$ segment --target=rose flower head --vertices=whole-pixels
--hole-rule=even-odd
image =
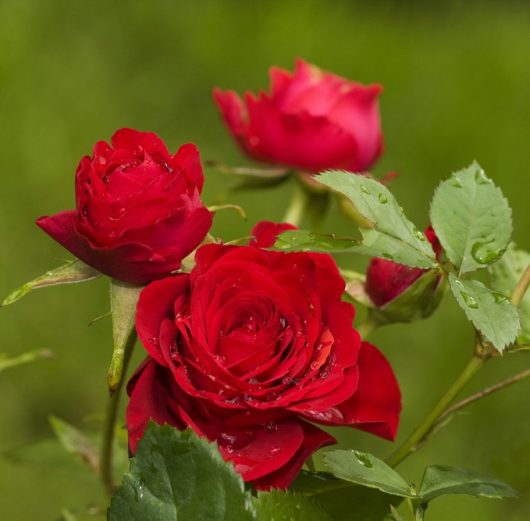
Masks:
[[[127,424],[130,448],[134,452],[150,419],[182,429],[190,427],[198,434],[216,441],[224,459],[233,462],[237,471],[257,488],[288,487],[308,456],[322,446],[334,443],[335,439],[314,424],[351,426],[392,440],[396,434],[401,406],[399,387],[389,363],[375,347],[362,341],[352,325],[355,311],[353,306],[341,300],[344,283],[332,258],[325,254],[279,252],[262,249],[262,245],[270,245],[274,224],[255,226],[253,244],[248,246],[205,245],[196,250],[196,267],[190,272],[152,282],[142,291],[137,308],[137,332],[149,355],[128,384],[130,399],[127,411]]]
[[[203,182],[203,174],[198,150],[195,145],[185,144],[172,156],[157,134],[122,128],[112,136],[110,144],[102,140],[94,146],[93,155],[82,157],[76,172],[76,209],[59,213],[50,217],[42,217],[36,221],[43,230],[82,261],[109,276],[127,282],[141,284],[167,275],[180,267],[181,261],[201,243],[211,226],[213,216],[204,206],[200,198]]]
[[[382,89],[380,85],[362,85],[322,70],[298,58],[294,74],[274,66],[270,71],[271,84],[269,93],[261,91],[257,96],[247,91],[243,101],[238,94],[231,90],[225,91],[215,88],[213,94],[226,125],[238,143],[247,154],[257,160],[312,172],[328,169],[342,169],[358,172],[366,171],[378,158],[382,150],[382,136],[378,103],[378,97]]]

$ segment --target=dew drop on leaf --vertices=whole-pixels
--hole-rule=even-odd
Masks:
[[[372,468],[373,466],[372,462],[369,457],[365,454],[361,453],[357,451],[352,451],[356,458],[358,462],[362,465],[367,468]]]
[[[369,189],[364,185],[360,185],[360,188],[362,192],[368,195],[371,193]]]
[[[476,300],[470,295],[467,292],[461,291],[461,295],[465,303],[469,308],[473,309],[477,309],[479,306]]]
[[[388,198],[387,197],[384,193],[380,193],[378,197],[381,204],[386,204],[388,202]]]

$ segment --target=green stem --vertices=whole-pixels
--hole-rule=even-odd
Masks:
[[[366,340],[373,332],[378,326],[378,324],[369,314],[367,317],[365,322],[361,324],[357,328],[362,340]]]
[[[296,226],[300,226],[303,220],[306,209],[309,199],[309,195],[307,191],[300,183],[296,183],[294,189],[290,202],[282,221],[292,224]]]
[[[521,277],[516,286],[511,296],[511,300],[514,306],[518,307],[530,285],[530,264]]]
[[[130,335],[125,346],[123,358],[123,369],[121,373],[121,377],[114,393],[112,393],[107,403],[102,436],[102,442],[100,452],[100,459],[99,463],[100,477],[106,493],[110,496],[114,493],[113,469],[112,465],[114,442],[115,433],[120,401],[126,377],[127,368],[130,360],[137,337],[134,329]]]
[[[386,460],[387,465],[394,467],[416,450],[419,445],[431,431],[434,425],[460,392],[484,364],[486,360],[478,357],[473,357],[459,376],[424,419],[403,444],[394,451]]]

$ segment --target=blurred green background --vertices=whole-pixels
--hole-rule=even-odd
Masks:
[[[298,55],[338,74],[364,82],[381,82],[386,89],[380,102],[387,150],[374,172],[381,175],[392,169],[402,174],[391,186],[411,220],[425,226],[431,193],[440,179],[476,158],[501,187],[513,206],[516,242],[529,249],[528,176],[530,165],[530,5],[526,2],[356,2],[316,0],[220,1],[56,1],[4,0],[0,2],[0,244],[0,295],[58,264],[69,255],[35,227],[35,217],[73,207],[73,176],[78,161],[98,139],[107,139],[118,128],[126,126],[158,132],[173,150],[188,140],[199,145],[203,157],[235,165],[250,164],[237,150],[221,123],[209,91],[215,85],[241,91],[267,85],[267,70],[271,63],[290,68]],[[57,357],[0,373],[0,452],[33,444],[51,436],[47,418],[51,413],[82,427],[96,427],[106,399],[105,374],[110,354],[110,319],[86,327],[91,319],[109,310],[106,280],[81,285],[43,290],[0,312],[1,350],[12,355],[40,347],[52,348]],[[529,380],[469,408],[400,468],[409,481],[417,482],[426,463],[465,465],[506,481],[520,491],[522,499],[501,501],[454,497],[436,500],[426,515],[429,521],[456,519],[469,521],[528,520],[530,509],[530,384]],[[395,325],[375,333],[374,340],[390,358],[401,382],[405,403],[399,439],[403,439],[470,357],[472,333],[460,310],[448,298],[434,317],[411,326]],[[102,499],[98,483],[79,465],[68,466],[50,456],[18,464],[0,458],[0,516],[4,521],[57,520],[63,507],[75,509]],[[266,192],[238,193],[231,200],[249,210],[248,224],[229,212],[217,214],[214,231],[226,239],[246,235],[255,219],[280,219],[292,187],[286,185]],[[472,391],[528,366],[527,357],[516,355],[490,363],[470,387]],[[340,432],[341,441],[383,457],[392,450],[391,444],[354,431]],[[214,170],[206,170],[205,200],[212,204],[230,181]],[[325,228],[345,234],[351,226],[334,211]],[[362,266],[362,260],[341,258],[343,267]]]

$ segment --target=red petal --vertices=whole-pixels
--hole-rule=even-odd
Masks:
[[[252,228],[251,232],[252,238],[249,242],[250,245],[262,248],[268,248],[274,246],[277,236],[283,232],[289,230],[294,230],[298,228],[290,223],[277,223],[269,221],[260,221]]]

